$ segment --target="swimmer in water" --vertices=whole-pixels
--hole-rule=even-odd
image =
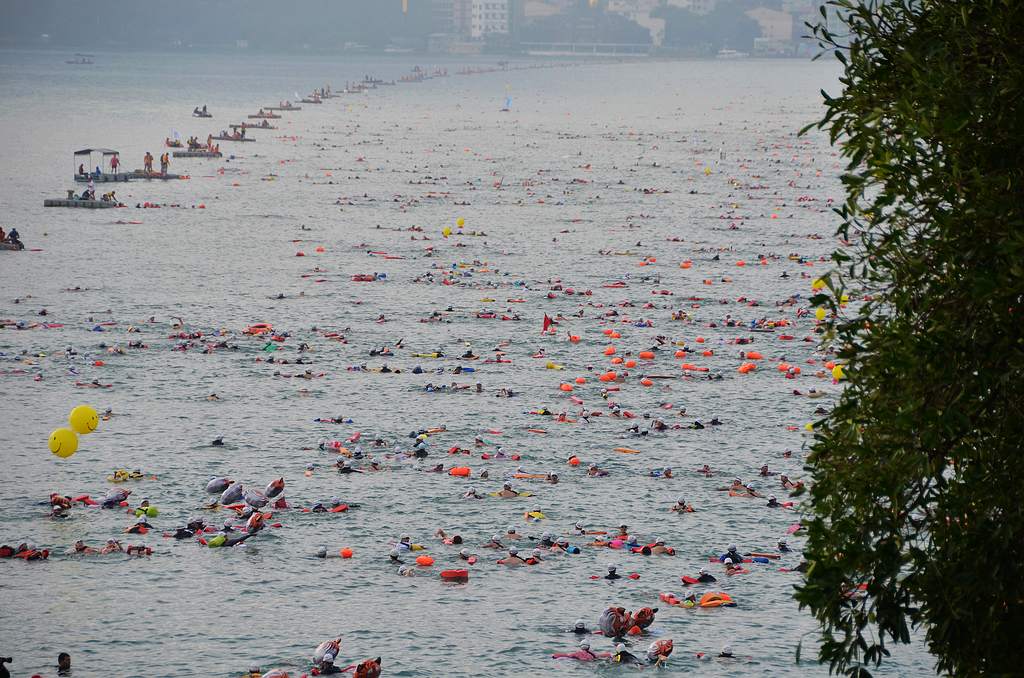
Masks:
[[[617,580],[623,577],[617,573],[617,566],[613,564],[608,564],[607,568],[608,572],[604,577],[604,579],[609,580]]]
[[[572,629],[569,631],[577,635],[587,635],[591,633],[583,619],[577,619],[574,624]]]
[[[669,510],[672,512],[681,513],[691,513],[696,511],[691,504],[687,503],[683,497],[678,497],[676,504],[672,506]]]
[[[404,562],[400,557],[400,552],[398,548],[393,548],[389,553],[389,562],[392,564],[404,564]]]
[[[497,496],[504,498],[511,498],[518,497],[518,493],[513,490],[511,483],[503,483],[503,489],[497,493]]]
[[[518,555],[518,549],[514,548],[510,548],[506,557],[498,561],[498,564],[512,566],[527,565],[527,561]]]
[[[501,543],[499,535],[492,535],[489,541],[481,545],[481,548],[502,549],[506,547]]]
[[[476,492],[475,488],[470,488],[465,494],[464,492],[463,498],[468,499],[482,499],[483,497]]]
[[[631,664],[639,666],[644,664],[641,660],[627,650],[625,644],[620,643],[615,646],[615,652],[611,660],[612,662],[619,663]]]
[[[517,533],[516,528],[510,525],[506,530],[505,538],[509,540],[516,540],[523,539],[524,535]]]
[[[717,581],[717,578],[712,575],[704,568],[699,568],[697,580],[701,583],[712,583]]]

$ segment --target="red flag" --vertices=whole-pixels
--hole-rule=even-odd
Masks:
[[[542,330],[542,334],[546,332],[552,324],[555,324],[555,320],[551,319],[545,312],[544,317]]]

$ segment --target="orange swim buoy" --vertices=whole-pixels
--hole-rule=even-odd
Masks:
[[[569,340],[572,343],[579,343],[581,339],[579,335],[570,335]]]
[[[700,336],[699,336],[694,340],[698,343],[705,343],[705,338]]]
[[[705,357],[711,357],[714,355],[713,350],[708,349],[708,350],[703,351],[702,354]]]
[[[573,386],[567,383],[562,383],[559,387],[561,391],[566,392],[572,392],[573,390]]]
[[[635,368],[637,364],[635,360],[630,359],[624,363],[626,367],[632,369],[630,368]]]
[[[581,385],[586,383],[586,379],[583,377],[578,377],[574,380],[576,384]]]
[[[638,355],[641,359],[646,360],[653,360],[655,357],[655,353],[651,351],[641,351]]]
[[[652,386],[654,382],[651,379],[647,378],[642,378],[640,382],[643,386],[648,387]]]
[[[353,553],[352,549],[348,547],[344,547],[339,551],[339,555],[344,559],[349,559],[353,557]]]
[[[738,368],[738,372],[745,374],[750,372],[756,369],[756,364],[748,362],[743,364]]]
[[[421,555],[416,558],[415,562],[420,566],[426,567],[430,566],[434,564],[434,559],[427,555]]]
[[[686,352],[680,349],[675,352],[675,358],[685,358],[686,356]]]
[[[690,260],[686,260],[682,262],[681,262],[679,266],[680,268],[684,269],[688,269],[692,267],[692,261]]]
[[[611,359],[611,364],[617,365],[623,363],[623,359],[620,357],[615,357]]]
[[[471,469],[468,467],[454,467],[449,470],[449,476],[464,477],[469,477],[471,474]]]
[[[752,360],[759,360],[763,359],[763,355],[760,352],[752,351],[746,353],[747,359]]]
[[[608,346],[604,351],[604,355],[607,356],[611,356],[615,354],[616,350],[614,346]]]
[[[469,571],[464,569],[460,570],[446,570],[441,572],[440,576],[442,580],[452,582],[467,582],[469,579]]]

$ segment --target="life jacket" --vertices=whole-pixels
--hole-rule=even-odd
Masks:
[[[379,658],[365,660],[356,667],[354,674],[354,678],[378,678],[381,674],[381,659]]]
[[[623,608],[609,607],[604,611],[599,619],[598,625],[604,635],[610,638],[619,637],[623,635],[633,624],[632,615]]]
[[[633,614],[633,624],[643,629],[647,629],[653,622],[658,608],[643,607]]]

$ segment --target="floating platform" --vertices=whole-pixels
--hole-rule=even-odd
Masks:
[[[269,113],[262,114],[251,114],[246,117],[249,119],[279,119],[283,116],[277,114]]]
[[[323,104],[322,100],[306,99],[305,98],[300,100],[302,103],[307,104]]]
[[[204,114],[200,113],[197,113],[193,112],[193,117],[200,118],[213,118],[213,115],[209,113]]]
[[[115,202],[97,200],[53,199],[44,199],[44,207],[64,207],[77,208],[98,209],[115,208],[119,204]]]
[[[298,106],[282,107],[278,106],[276,107],[264,107],[264,110],[269,111],[296,111],[303,110]]]
[[[81,183],[87,183],[91,180],[96,183],[119,182],[126,182],[129,180],[129,176],[125,173],[114,174],[106,173],[99,174],[101,175],[91,174],[85,175],[81,174],[77,174],[73,177],[75,181]]]
[[[218,158],[222,157],[222,153],[213,151],[201,151],[175,151],[172,155],[176,158]]]
[[[243,129],[270,130],[274,130],[279,129],[275,126],[271,125],[264,126],[256,124],[251,124],[243,123],[241,124],[233,124],[228,126],[232,129]]]
[[[253,138],[238,137],[224,136],[212,136],[213,140],[233,142],[254,142],[257,140]]]
[[[126,174],[133,180],[169,180],[184,179],[187,175],[172,173],[149,172],[139,169],[133,171]]]

